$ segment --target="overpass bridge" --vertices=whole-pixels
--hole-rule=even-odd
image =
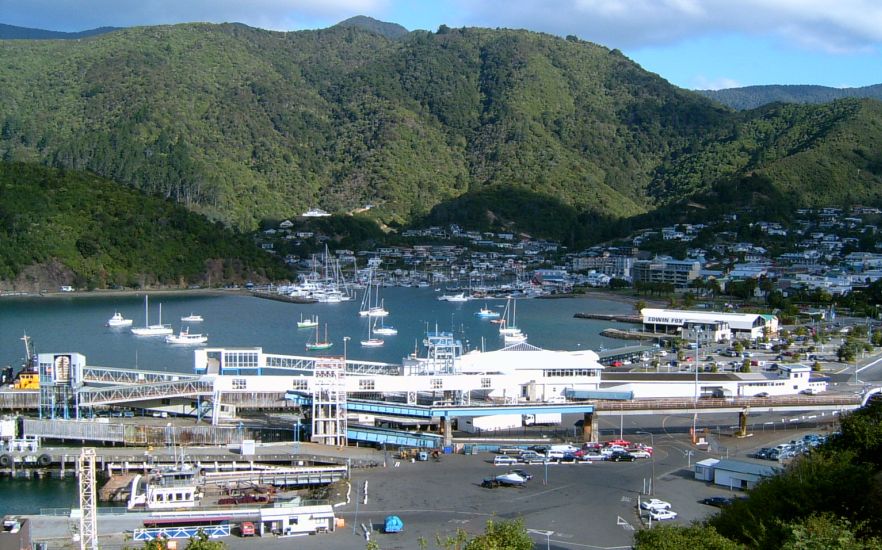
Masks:
[[[749,397],[741,398],[664,399],[642,399],[622,401],[595,401],[595,415],[608,416],[659,414],[680,414],[686,412],[721,413],[739,413],[747,409],[755,411],[780,412],[803,411],[840,411],[851,410],[861,407],[863,400],[862,396],[825,395],[813,396],[802,395],[798,396],[779,396],[764,398]]]

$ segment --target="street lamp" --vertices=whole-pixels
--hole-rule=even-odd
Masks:
[[[344,356],[343,354],[344,360],[344,366],[346,361],[347,355],[347,344],[350,339],[350,337],[348,336],[344,336],[343,338]]]
[[[652,451],[650,459],[651,459],[651,471],[650,490],[649,492],[651,496],[654,495],[655,464],[654,451],[655,451],[654,442],[654,437],[652,433],[647,431],[639,431],[634,433],[637,434],[650,435],[650,444],[653,450]]]

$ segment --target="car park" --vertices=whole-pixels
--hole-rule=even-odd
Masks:
[[[656,521],[671,520],[675,519],[677,517],[677,513],[670,510],[654,510],[650,511],[649,515],[651,519]]]

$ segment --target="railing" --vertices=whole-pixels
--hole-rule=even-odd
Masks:
[[[745,398],[701,398],[697,400],[693,399],[654,399],[623,401],[595,401],[596,411],[687,409],[705,409],[750,407],[755,408],[767,408],[801,406],[808,408],[816,406],[843,406],[848,407],[859,406],[861,402],[859,396],[852,397],[832,396],[781,396],[777,397],[759,398],[755,397]]]
[[[20,390],[18,391],[10,391],[0,392],[0,409],[11,410],[38,409],[39,405],[39,391],[32,391]]]
[[[91,366],[82,367],[81,378],[84,383],[105,383],[117,385],[131,385],[152,384],[160,382],[173,382],[198,378],[196,375],[171,372],[148,371]]]

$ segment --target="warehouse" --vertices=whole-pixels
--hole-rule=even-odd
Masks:
[[[644,308],[641,312],[643,326],[645,331],[654,333],[677,334],[690,341],[717,342],[738,339],[756,339],[776,334],[778,330],[778,319],[774,315],[747,313],[730,313],[706,311],[675,310]]]

